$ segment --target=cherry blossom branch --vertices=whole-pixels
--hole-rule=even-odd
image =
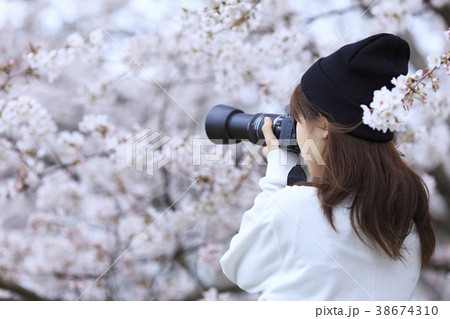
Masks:
[[[1,75],[5,76],[3,80],[0,84],[0,91],[5,92],[3,93],[8,93],[8,90],[11,86],[11,81],[15,78],[23,76],[25,77],[30,75],[35,77],[38,78],[39,76],[29,67],[21,71],[19,71],[13,74],[11,73],[15,65],[15,61],[13,60],[9,60],[6,64],[2,65],[0,65],[0,77]]]
[[[20,296],[25,300],[30,301],[41,301],[50,300],[48,299],[43,297],[30,290],[23,287],[11,281],[3,279],[0,276],[0,289],[6,290],[14,293]]]
[[[428,63],[428,67],[417,71],[414,75],[408,77],[404,75],[392,79],[393,89],[389,90],[385,87],[375,91],[373,100],[369,106],[365,105],[360,105],[363,110],[363,122],[373,128],[385,132],[388,130],[393,131],[404,131],[406,124],[399,121],[402,116],[404,111],[409,111],[413,105],[416,99],[423,103],[427,103],[427,93],[424,89],[430,84],[432,91],[435,92],[439,89],[439,79],[434,72],[443,68],[447,70],[447,75],[450,75],[450,50],[439,56],[430,55],[427,57]],[[445,33],[448,41],[450,38],[450,28]]]
[[[230,29],[236,26],[238,26],[247,21],[250,17],[251,12],[252,12],[261,1],[262,0],[253,0],[252,3],[252,5],[248,10],[244,11],[240,18],[236,19],[230,27]]]
[[[229,288],[224,288],[216,289],[217,291],[217,293],[247,293],[241,289],[237,286],[233,286]],[[200,300],[204,297],[203,293],[205,292],[203,291],[196,293],[189,296],[185,296],[187,297],[182,300],[184,301],[196,301]]]
[[[437,65],[430,70],[428,67],[421,70],[423,76],[415,77],[409,77],[406,83],[408,86],[408,90],[405,94],[404,98],[402,99],[403,103],[404,110],[409,110],[418,94],[424,104],[426,101],[427,92],[420,92],[420,85],[423,89],[426,85],[425,80],[430,79],[432,80],[432,89],[436,92],[439,87],[438,84],[439,80],[433,73],[440,68]]]
[[[239,26],[250,19],[251,15],[251,13],[261,1],[262,0],[253,0],[252,3],[251,7],[243,12],[239,18],[233,20],[233,22],[226,28],[224,28],[214,32],[209,31],[207,33],[209,37],[216,35],[225,31],[228,29],[233,29],[233,27]],[[216,6],[212,7],[212,10],[219,15],[221,15],[221,6],[224,7],[228,5],[230,5],[225,2],[222,2]]]
[[[40,176],[40,174],[36,171],[34,167],[30,166],[28,162],[27,162],[23,152],[17,147],[15,142],[12,138],[2,135],[0,135],[0,139],[3,139],[8,142],[6,146],[9,150],[14,152],[18,155],[19,159],[27,168],[38,176]]]
[[[305,21],[306,24],[308,24],[315,21],[316,20],[327,17],[335,15],[341,15],[357,9],[361,9],[365,10],[363,6],[357,5],[352,5],[347,7],[338,9],[331,10],[308,18]]]

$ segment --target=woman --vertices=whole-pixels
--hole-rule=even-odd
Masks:
[[[262,150],[268,161],[266,176],[259,183],[263,191],[257,196],[253,207],[244,214],[239,232],[231,241],[230,248],[221,259],[222,269],[229,279],[248,292],[260,293],[259,300],[410,300],[419,279],[420,269],[428,264],[435,247],[435,240],[428,203],[428,191],[422,179],[402,161],[392,142],[393,133],[375,130],[362,123],[361,104],[370,105],[374,91],[384,86],[392,88],[391,79],[407,72],[410,46],[403,39],[390,34],[379,34],[343,47],[328,57],[319,60],[306,71],[290,100],[291,113],[297,123],[297,140],[310,173],[310,181],[286,187],[286,176],[297,160],[295,155],[279,149],[270,118],[266,118],[263,130],[267,146]],[[280,165],[287,158],[289,165]]]

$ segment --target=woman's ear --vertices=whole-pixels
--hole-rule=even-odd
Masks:
[[[320,113],[319,120],[319,126],[323,131],[322,135],[322,139],[327,139],[328,137],[328,127],[329,123],[327,119],[321,114]]]

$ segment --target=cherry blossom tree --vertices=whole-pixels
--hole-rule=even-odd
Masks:
[[[446,159],[449,152],[449,44],[450,6],[446,0],[420,0],[274,1],[270,0],[138,1],[74,0],[0,1],[0,208],[0,298],[35,300],[255,300],[256,296],[244,293],[222,274],[219,260],[239,226],[243,212],[251,206],[259,188],[256,182],[266,169],[249,151],[255,147],[246,143],[216,147],[205,139],[204,120],[210,108],[219,103],[233,105],[249,112],[283,113],[292,91],[302,74],[317,58],[329,54],[341,46],[377,32],[395,33],[407,39],[412,49],[410,74],[393,79],[394,89],[379,88],[371,105],[363,106],[366,121],[378,129],[399,130],[396,140],[408,163],[424,177],[430,189],[432,211],[439,218],[435,223],[439,243],[431,267],[423,270],[416,299],[450,299],[450,166]],[[169,141],[153,151],[153,161],[165,164],[148,174],[127,166],[127,144],[135,142],[144,128],[157,132]]]

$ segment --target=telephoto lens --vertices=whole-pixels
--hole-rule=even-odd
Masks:
[[[208,137],[213,143],[220,144],[227,144],[238,143],[243,140],[247,140],[255,144],[261,145],[265,145],[264,136],[262,130],[265,117],[271,117],[273,124],[273,130],[274,134],[279,140],[279,147],[288,151],[294,152],[298,154],[300,151],[296,139],[296,125],[295,121],[289,112],[289,106],[286,107],[286,115],[267,113],[246,114],[242,110],[226,105],[215,105],[209,112],[205,121],[205,130]]]

